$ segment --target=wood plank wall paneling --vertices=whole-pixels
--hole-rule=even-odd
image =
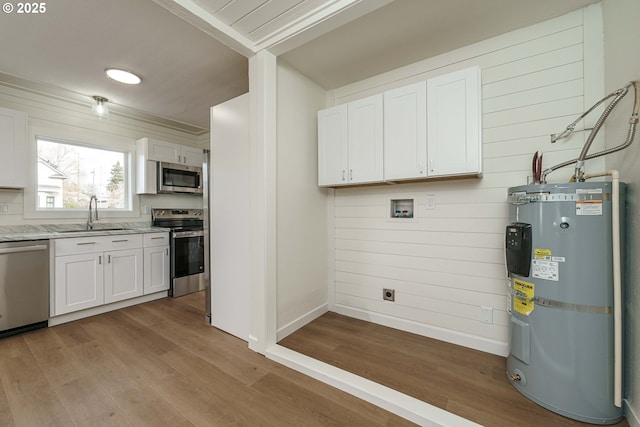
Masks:
[[[576,134],[569,139],[555,144],[550,144],[550,134],[560,132],[585,109],[585,89],[602,83],[586,81],[584,69],[583,16],[581,11],[493,39],[486,45],[478,45],[476,52],[468,48],[410,66],[413,75],[431,76],[473,65],[482,67],[483,147],[483,178],[477,179],[400,184],[389,186],[335,189],[333,204],[333,251],[334,257],[333,310],[361,318],[384,319],[389,324],[401,329],[416,331],[416,325],[425,326],[422,331],[426,336],[433,327],[450,332],[451,341],[473,347],[475,339],[493,341],[496,345],[488,351],[505,353],[508,341],[507,286],[504,258],[504,227],[508,221],[507,187],[525,184],[530,171],[532,154],[538,150],[544,151],[544,167],[577,157],[586,135]],[[352,99],[354,91],[370,94],[378,88],[380,92],[408,80],[405,69],[334,91],[337,103]],[[404,222],[390,218],[389,199],[416,198],[416,218]],[[481,307],[493,308],[493,324],[481,322]],[[382,288],[395,289],[395,302],[382,301]],[[564,181],[570,173],[561,170],[549,178],[553,182]],[[427,210],[426,195],[434,195],[436,208]]]

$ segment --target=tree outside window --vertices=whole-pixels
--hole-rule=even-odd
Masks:
[[[86,209],[92,195],[97,196],[99,208],[124,209],[128,208],[126,157],[127,153],[90,147],[68,142],[62,142],[38,137],[37,141],[38,161],[38,199],[37,208],[55,209],[59,208],[70,209],[77,208]],[[50,206],[49,200],[55,200],[54,206]]]

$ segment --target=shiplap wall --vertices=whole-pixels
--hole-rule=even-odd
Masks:
[[[339,104],[477,64],[482,68],[483,178],[335,189],[329,211],[333,266],[330,279],[330,310],[501,355],[508,354],[507,284],[504,257],[504,228],[508,221],[506,197],[508,187],[525,184],[534,152],[543,150],[545,167],[577,157],[585,139],[584,134],[575,134],[570,139],[550,144],[550,134],[558,133],[602,95],[602,31],[600,4],[585,9],[414,64],[331,92],[330,103]],[[412,198],[416,200],[417,219],[405,221],[389,219],[389,199]],[[549,176],[551,182],[566,181],[571,172],[566,168]],[[382,288],[395,288],[395,302],[382,301]],[[482,323],[481,307],[492,308],[492,323]],[[588,171],[601,170],[604,162],[596,159],[587,165]],[[426,195],[435,195],[435,209],[427,209]],[[601,149],[603,143],[599,137],[591,152]]]

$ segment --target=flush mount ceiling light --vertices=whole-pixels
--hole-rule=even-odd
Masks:
[[[108,101],[108,99],[101,96],[93,96],[95,103],[92,107],[92,113],[101,118],[105,118],[108,116],[109,112],[108,106],[106,104]]]
[[[141,78],[135,74],[131,72],[125,70],[113,68],[105,68],[105,73],[109,78],[124,84],[135,85],[141,83]]]

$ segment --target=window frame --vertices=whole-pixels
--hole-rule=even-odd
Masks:
[[[139,199],[135,193],[136,164],[135,159],[135,139],[84,129],[79,130],[65,126],[58,128],[34,127],[30,129],[29,135],[28,160],[29,158],[27,186],[24,190],[24,219],[41,219],[72,220],[71,223],[88,218],[88,208],[55,208],[37,207],[38,187],[37,165],[38,161],[37,148],[38,139],[67,144],[110,151],[122,152],[124,156],[124,172],[125,200],[126,208],[105,208],[99,210],[101,220],[128,218],[140,218]]]

